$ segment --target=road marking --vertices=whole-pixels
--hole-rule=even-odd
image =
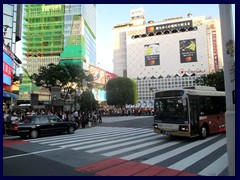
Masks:
[[[152,153],[166,148],[180,143],[182,142],[175,141],[173,142],[169,142],[160,146],[153,147],[139,152],[124,156],[125,157],[121,157],[121,159],[130,160],[146,155]]]
[[[98,143],[85,146],[81,146],[81,143],[80,145],[79,143],[80,147],[71,148],[74,150],[79,150],[91,148],[98,146],[107,145],[114,143],[116,143],[126,141],[140,138],[149,136],[153,136],[153,134],[145,133],[143,135],[139,135],[134,137],[127,138],[123,138],[119,139],[118,137],[118,140],[115,140],[116,138],[114,140],[105,142],[104,143],[102,142]],[[64,147],[66,146],[61,146]]]
[[[123,146],[130,145],[144,141],[151,140],[156,140],[154,141],[149,143],[148,145],[152,144],[156,144],[161,142],[164,140],[160,140],[154,136],[154,137],[145,138],[137,140],[131,141],[126,142],[114,145],[104,147],[86,151],[86,152],[93,153],[97,152],[111,149]],[[115,155],[121,153],[123,153],[119,151],[123,151],[127,152],[125,150],[127,148],[121,149],[120,149],[116,151],[113,151],[109,152],[114,154],[112,155]],[[142,144],[138,145],[132,146],[129,147],[131,148],[135,147],[134,149],[140,148],[141,145],[143,148],[144,147],[146,143]],[[110,155],[108,154],[102,154],[108,156]],[[138,148],[137,146],[139,146]]]
[[[40,151],[28,153],[16,155],[11,156],[3,157],[3,160],[8,159],[20,157],[31,155],[43,153],[48,152],[60,150],[65,148],[60,148],[62,147],[59,148],[51,149]]]
[[[157,140],[155,141],[154,141],[146,143],[140,144],[133,146],[132,146],[125,148],[114,151],[113,151],[106,153],[105,153],[101,155],[108,156],[112,156],[126,152],[137,149],[151,145],[160,143],[161,142],[165,140]],[[136,142],[135,140],[134,144]],[[132,143],[134,142],[129,142]],[[143,140],[145,140],[144,138]]]
[[[226,144],[226,138],[225,138],[212,144],[201,150],[191,155],[186,158],[181,160],[174,164],[173,164],[167,168],[169,168],[181,170],[183,170],[195,163],[203,158],[216,150]],[[226,165],[226,162],[225,163]]]
[[[218,159],[211,164],[200,172],[198,173],[201,175],[212,176],[216,176],[218,175],[224,170],[228,167],[228,160],[227,153],[224,154]]]
[[[168,152],[154,157],[144,161],[142,163],[150,164],[153,165],[163,161],[170,158],[171,157],[172,157],[188,150],[192,148],[200,145],[211,140],[212,139],[219,137],[219,135],[217,136],[209,137],[206,139],[197,141],[197,142],[192,143],[185,145],[173,150]]]

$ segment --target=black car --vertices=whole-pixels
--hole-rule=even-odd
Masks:
[[[15,136],[19,136],[25,139],[28,135],[30,138],[36,138],[40,136],[40,135],[49,134],[54,134],[66,132],[70,134],[73,134],[78,128],[78,126],[76,122],[68,121],[64,121],[57,116],[55,115],[32,115],[34,116],[30,116],[23,120],[19,122],[12,123],[8,129],[6,129],[6,133],[9,135]]]

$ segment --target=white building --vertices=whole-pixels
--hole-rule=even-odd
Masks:
[[[149,22],[145,24],[144,9],[135,9],[130,12],[131,19],[129,23],[119,24],[114,27],[114,68],[113,73],[136,80],[138,91],[138,97],[139,103],[146,101],[153,101],[154,93],[157,90],[186,86],[196,86],[195,79],[202,75],[217,71],[222,68],[223,64],[221,44],[220,25],[219,19],[206,18],[203,16],[193,18],[190,12],[186,18],[180,17],[169,18],[159,22],[147,21]]]

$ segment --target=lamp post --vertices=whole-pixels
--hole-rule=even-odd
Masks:
[[[235,72],[235,54],[234,47],[235,49],[234,40],[233,30],[232,11],[231,4],[221,4],[219,5],[220,17],[222,37],[223,54],[224,66],[224,77],[226,97],[226,114],[225,112],[226,126],[227,147],[228,159],[228,166],[229,176],[235,176],[235,126]]]

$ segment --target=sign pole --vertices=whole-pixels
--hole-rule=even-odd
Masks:
[[[226,94],[226,111],[225,115],[226,123],[226,134],[227,142],[228,164],[228,170],[229,176],[235,176],[235,50],[233,30],[232,11],[231,4],[221,4],[219,5],[220,17],[221,26],[222,40],[223,51],[224,71],[225,90]]]

